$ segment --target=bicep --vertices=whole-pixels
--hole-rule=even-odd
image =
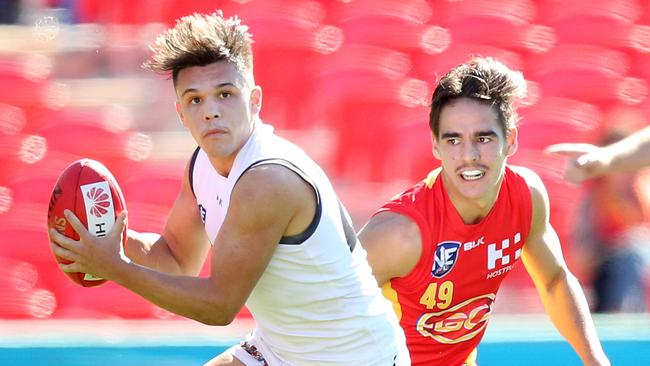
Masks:
[[[238,181],[232,193],[228,211],[213,247],[211,261],[211,276],[220,293],[228,294],[234,304],[243,305],[250,293],[265,270],[278,244],[304,201],[314,199],[310,192],[304,188],[305,182],[294,173],[283,167],[277,166],[260,166],[247,171]],[[265,182],[262,186],[259,182]]]
[[[537,287],[549,288],[560,273],[566,270],[566,264],[563,255],[560,241],[558,236],[551,224],[549,218],[549,202],[547,193],[540,179],[537,176],[531,186],[532,204],[532,211],[533,211],[530,231],[523,249],[522,259],[527,271],[535,283]]]
[[[362,228],[358,235],[361,245],[367,252],[368,260],[378,284],[381,286],[393,278],[406,276],[415,266],[419,260],[421,253],[421,240],[419,228],[415,222],[400,214],[389,212],[382,212],[371,218],[369,222]]]

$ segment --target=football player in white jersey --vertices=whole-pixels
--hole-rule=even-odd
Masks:
[[[67,211],[66,216],[80,236],[79,242],[50,231],[54,253],[73,263],[60,265],[65,272],[83,272],[111,280],[169,311],[210,325],[228,325],[246,303],[256,321],[256,328],[246,340],[211,360],[205,365],[409,365],[409,360],[402,332],[390,304],[382,296],[366,260],[366,253],[357,241],[347,215],[322,170],[297,147],[273,134],[272,128],[261,121],[262,91],[254,82],[250,34],[237,18],[224,18],[221,12],[209,15],[196,14],[180,19],[175,26],[161,34],[152,48],[153,54],[145,66],[153,71],[171,73],[177,98],[176,109],[181,121],[199,145],[186,168],[181,190],[160,236],[131,232],[124,251],[131,261],[120,258],[120,236],[126,217],[123,212],[108,237],[92,237],[74,215]],[[196,277],[208,255],[212,257],[209,277]]]

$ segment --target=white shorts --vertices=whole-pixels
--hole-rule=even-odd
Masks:
[[[283,365],[280,361],[276,359],[273,353],[267,349],[263,342],[260,339],[255,330],[253,330],[250,334],[246,336],[245,340],[229,348],[227,352],[231,354],[236,358],[247,366],[258,366]]]
[[[280,366],[287,364],[280,360],[273,352],[268,349],[263,341],[254,329],[242,342],[229,348],[227,352],[232,355],[247,366]],[[403,366],[410,365],[410,358],[405,344],[392,359],[393,366]],[[386,360],[386,365],[391,365],[390,361]]]

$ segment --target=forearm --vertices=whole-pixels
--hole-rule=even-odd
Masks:
[[[555,326],[564,338],[568,341],[578,354],[585,365],[610,365],[600,344],[593,321],[590,314],[587,302],[577,279],[569,271],[562,271],[547,290],[542,290],[540,294],[546,310]]]
[[[169,249],[164,239],[161,235],[153,233],[142,233],[128,229],[128,241],[125,246],[125,255],[134,262],[138,264],[164,272],[174,274],[184,274],[178,262]]]
[[[614,172],[619,171],[632,171],[650,165],[650,126],[649,126],[616,143],[604,148],[606,154],[612,157],[607,170]]]
[[[176,275],[159,272],[137,264],[124,262],[116,268],[110,279],[120,285],[132,291],[158,306],[175,314],[195,320],[208,325],[226,325],[231,322],[243,305],[239,300],[228,297],[226,293],[221,293],[214,285],[210,278]]]

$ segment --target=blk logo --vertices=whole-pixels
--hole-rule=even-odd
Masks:
[[[446,241],[438,244],[434,256],[434,261],[432,269],[432,275],[437,278],[440,278],[446,275],[453,267],[457,261],[459,250],[461,244],[460,242]]]
[[[488,255],[487,264],[489,270],[496,268],[498,262],[500,262],[500,266],[505,266],[510,264],[511,259],[516,260],[520,257],[521,253],[521,248],[514,250],[514,254],[510,245],[511,243],[509,238],[501,241],[499,248],[497,243],[492,243],[488,245],[488,249],[487,254]],[[517,233],[514,238],[513,246],[517,244],[521,241],[521,237],[520,233]]]
[[[101,188],[92,187],[85,195],[91,200],[89,209],[90,213],[96,217],[100,218],[108,212],[108,209],[111,205],[108,194]]]

